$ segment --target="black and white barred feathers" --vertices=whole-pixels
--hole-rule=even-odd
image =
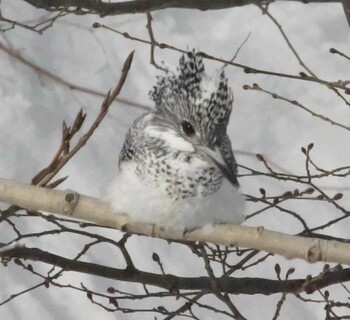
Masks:
[[[211,79],[206,76],[202,58],[199,53],[190,52],[181,56],[177,73],[169,71],[163,76],[159,76],[157,84],[150,93],[152,99],[158,112],[171,113],[176,114],[196,125],[196,129],[207,139],[214,144],[216,139],[225,135],[232,108],[233,100],[232,90],[228,86],[227,81],[223,69],[219,74],[217,79]],[[214,80],[218,80],[216,84]]]
[[[237,167],[227,130],[233,102],[233,95],[223,70],[211,79],[206,74],[201,55],[193,51],[181,56],[176,72],[168,70],[158,78],[157,83],[149,93],[155,104],[154,111],[143,114],[134,121],[126,136],[119,160],[119,172],[110,189],[109,200],[114,211],[128,214],[132,220],[166,226],[181,226],[187,228],[199,227],[207,224],[224,223],[241,223],[244,219],[243,213],[244,201],[238,190]]]

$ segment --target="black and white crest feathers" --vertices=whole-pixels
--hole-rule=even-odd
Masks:
[[[207,77],[201,55],[193,51],[185,54],[180,58],[179,65],[176,72],[167,71],[164,76],[159,76],[157,84],[149,94],[155,103],[157,112],[165,114],[170,113],[181,119],[190,121],[195,127],[205,138],[214,143],[216,138],[225,135],[231,111],[232,110],[233,96],[231,89],[227,86],[227,78],[222,70],[214,79]]]
[[[182,95],[186,94],[189,96],[197,97],[200,93],[200,84],[205,73],[204,66],[201,56],[197,53],[189,52],[185,55],[182,55],[179,62],[179,66],[176,73],[167,70],[165,75],[157,77],[158,81],[157,84],[150,93],[151,98],[153,99],[156,105],[156,108],[162,108],[162,105],[166,104],[175,100],[177,100],[178,95]]]

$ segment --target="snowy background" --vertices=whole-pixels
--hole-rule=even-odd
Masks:
[[[328,169],[349,165],[349,131],[326,123],[281,100],[274,99],[261,92],[243,90],[242,85],[257,83],[265,89],[299,101],[311,109],[345,125],[350,126],[349,107],[333,92],[320,84],[265,75],[245,74],[241,68],[227,67],[226,73],[235,95],[234,107],[228,131],[238,163],[262,170],[263,166],[253,154],[260,153],[289,172],[305,174],[305,158],[299,149],[313,142],[315,146],[312,154],[321,167]],[[150,39],[145,27],[147,20],[144,14],[100,18],[92,15],[80,16],[70,15],[58,20],[41,35],[18,27],[0,34],[0,42],[34,63],[69,82],[105,93],[117,83],[124,60],[131,51],[135,50],[134,60],[120,97],[152,107],[148,94],[159,72],[149,62],[149,45],[131,41],[105,29],[92,29],[92,23],[99,22],[143,39]],[[0,177],[30,182],[33,176],[50,162],[60,143],[62,120],[71,123],[82,106],[88,117],[83,129],[87,129],[98,113],[102,98],[71,90],[26,66],[0,50]],[[191,10],[169,9],[153,13],[153,28],[156,40],[184,49],[196,48],[214,56],[230,59],[250,32],[250,37],[239,53],[236,62],[260,69],[284,73],[295,74],[304,71],[286,44],[276,26],[255,6],[246,6],[223,10],[204,12]],[[349,80],[350,64],[346,59],[328,53],[331,47],[350,54],[350,32],[341,4],[317,4],[279,3],[270,6],[270,12],[278,20],[305,63],[319,78],[330,81]],[[126,132],[132,122],[143,110],[120,103],[114,103],[108,116],[88,143],[60,173],[59,177],[70,176],[58,189],[73,189],[83,194],[101,198],[116,171],[118,155]],[[67,289],[41,287],[0,307],[0,319],[153,319],[153,315],[108,313],[90,302],[84,294]],[[159,267],[151,258],[154,251],[161,257],[166,272],[181,276],[205,275],[203,263],[191,256],[188,248],[158,240],[134,236],[128,244],[137,267],[146,271],[159,272]],[[247,319],[272,319],[279,294],[269,296],[235,296],[232,301]],[[8,268],[0,266],[0,301],[41,281],[12,263]],[[74,257],[88,240],[66,235],[44,237],[23,241],[28,247],[37,247],[68,257]],[[298,260],[288,261],[274,256],[256,268],[234,275],[275,278],[274,265],[278,261],[286,271],[290,267],[296,267],[295,277],[304,277],[310,273],[316,274],[322,270],[322,264],[310,265]],[[329,203],[309,201],[293,201],[287,207],[302,215],[313,226],[340,215]],[[292,233],[300,232],[300,226],[292,217],[274,210],[270,210],[248,221],[248,225],[262,225],[269,229]],[[49,14],[43,10],[38,10],[19,0],[2,0],[1,5],[2,16],[29,24]],[[289,294],[283,309],[283,319],[320,319],[324,317],[323,305],[304,304]],[[280,194],[297,186],[265,178],[241,177],[242,192],[259,196],[259,187],[265,188],[269,194]],[[121,290],[137,290],[138,286],[79,274],[67,273],[61,279],[61,283],[82,283],[91,289],[104,291],[111,286],[117,286]],[[125,266],[118,254],[105,245],[95,248],[85,256],[85,260],[120,268]],[[341,179],[320,180],[320,187],[327,187],[330,194],[344,191],[344,198],[339,202],[346,208],[350,208],[349,178]],[[156,61],[176,65],[179,58],[179,52],[156,49]],[[46,229],[45,223],[33,224],[34,219],[21,219],[17,222],[23,231],[35,232]],[[345,220],[326,231],[334,236],[348,237],[350,222]],[[9,241],[13,235],[7,224],[1,223],[0,228],[0,242]],[[205,60],[207,72],[212,73],[223,65],[217,62]],[[200,319],[220,319],[220,316],[206,314],[199,314]],[[116,231],[106,231],[105,235],[118,239],[121,235]],[[174,309],[182,304],[174,299],[166,306]],[[258,207],[248,204],[246,214],[254,212]],[[345,295],[345,291],[337,290],[333,297]],[[151,302],[140,302],[139,306],[153,306]],[[39,270],[46,270],[47,266],[38,266]],[[154,305],[164,305],[159,300]]]

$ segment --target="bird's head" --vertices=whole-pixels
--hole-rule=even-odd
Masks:
[[[200,157],[216,166],[229,181],[234,185],[238,185],[237,178],[237,166],[232,152],[230,140],[227,135],[227,128],[232,107],[233,101],[233,94],[227,83],[227,79],[223,70],[214,78],[206,77],[203,61],[200,53],[189,52],[180,58],[179,65],[176,72],[166,71],[165,75],[159,76],[157,84],[150,93],[151,97],[156,105],[155,115],[153,122],[159,129],[170,130],[179,138],[186,142],[191,144]]]

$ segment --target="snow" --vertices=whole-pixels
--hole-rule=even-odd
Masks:
[[[243,85],[257,83],[265,89],[296,100],[311,109],[346,125],[350,124],[349,109],[336,94],[320,84],[266,75],[244,73],[241,68],[226,67],[225,73],[233,90],[235,99],[228,131],[238,163],[264,171],[264,165],[253,155],[259,153],[288,172],[305,174],[305,158],[299,148],[313,142],[312,156],[322,168],[330,169],[350,164],[349,132],[318,119],[296,107],[258,91],[242,90]],[[103,28],[93,29],[92,24],[97,21],[147,40],[146,16],[142,14],[100,18],[92,15],[77,16],[71,14],[56,21],[53,26],[40,35],[19,27],[0,34],[2,43],[32,62],[69,82],[105,93],[117,83],[124,60],[131,51],[135,49],[135,59],[120,97],[152,107],[147,93],[156,82],[155,76],[160,73],[149,62],[150,49],[147,45],[123,38]],[[60,143],[62,120],[71,123],[82,106],[88,114],[87,122],[83,127],[83,133],[96,117],[103,98],[71,90],[0,51],[0,176],[27,182],[51,161]],[[275,25],[253,5],[224,10],[203,12],[190,10],[168,9],[153,13],[153,29],[157,40],[185,49],[197,48],[211,55],[230,59],[250,31],[251,35],[234,62],[261,69],[296,75],[303,70],[289,49]],[[349,80],[349,61],[339,56],[330,54],[329,48],[334,47],[349,54],[350,31],[340,4],[307,4],[279,2],[268,7],[272,14],[277,18],[304,61],[321,79],[332,81]],[[59,188],[76,190],[80,193],[97,197],[105,195],[107,187],[115,177],[118,165],[118,156],[128,127],[143,111],[118,102],[112,105],[110,113],[89,142],[57,176],[70,176]],[[139,314],[110,314],[88,301],[85,294],[51,286],[27,293],[0,307],[0,319],[141,319]],[[127,246],[132,254],[136,267],[151,272],[159,272],[159,267],[152,259],[152,252],[157,252],[167,273],[183,276],[207,275],[203,265],[186,247],[160,240],[137,236],[130,238]],[[23,244],[72,258],[92,239],[63,234],[29,239]],[[278,261],[285,272],[290,267],[296,267],[295,278],[321,272],[323,264],[309,265],[301,261],[288,261],[281,257],[273,257],[255,268],[237,272],[234,276],[276,278],[274,266]],[[300,213],[312,227],[341,215],[332,203],[298,200],[286,202],[285,207]],[[272,318],[279,295],[265,296],[239,296],[232,297],[236,307],[249,319],[261,319]],[[11,262],[7,268],[1,266],[0,301],[41,281]],[[277,210],[269,210],[247,221],[248,224],[289,233],[300,232],[301,226],[293,217]],[[269,195],[277,195],[303,186],[258,176],[240,177],[242,193],[259,195],[259,188],[263,187]],[[59,279],[61,283],[83,284],[90,288],[104,292],[109,286],[116,286],[120,290],[139,290],[136,284],[118,282],[76,273],[68,272]],[[303,303],[289,295],[283,307],[283,319],[324,319],[324,311],[321,305]],[[2,0],[1,5],[2,16],[29,23],[49,14],[45,11],[35,9],[19,0]],[[124,267],[120,253],[105,243],[90,250],[84,260],[120,268]],[[346,208],[350,207],[348,178],[331,178],[317,181],[331,196],[343,189],[344,197],[338,202]],[[38,217],[17,219],[18,227],[27,232],[38,232],[54,227]],[[177,65],[179,52],[155,49],[156,62],[164,61],[168,65]],[[339,237],[348,237],[350,222],[346,219],[325,231]],[[0,243],[15,237],[8,224],[2,223],[0,227]],[[204,60],[208,75],[223,66],[219,62]],[[111,230],[96,230],[117,241],[121,234]],[[247,203],[246,214],[257,211],[259,204]],[[43,272],[51,267],[33,262],[34,269]],[[200,319],[221,319],[218,315],[202,313]],[[157,304],[175,308],[174,302],[161,302]],[[153,306],[151,302],[139,302],[138,307]],[[334,289],[334,296],[345,295],[342,291]],[[211,301],[212,295],[202,301]],[[151,319],[150,313],[144,319]]]

